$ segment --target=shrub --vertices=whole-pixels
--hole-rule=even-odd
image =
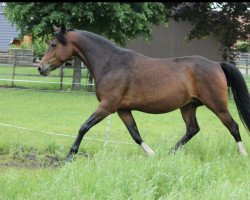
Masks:
[[[249,42],[245,42],[242,41],[238,42],[237,42],[236,46],[236,50],[242,53],[245,53],[250,52],[250,43]]]
[[[45,53],[48,47],[47,39],[43,38],[38,38],[34,40],[33,43],[34,56],[40,59]]]

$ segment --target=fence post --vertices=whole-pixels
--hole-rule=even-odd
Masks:
[[[109,114],[107,118],[108,118],[107,124],[106,135],[105,141],[104,145],[108,144],[110,136],[110,128],[111,114]]]
[[[16,56],[16,51],[14,51],[14,55],[13,59],[14,57],[13,62],[13,67],[12,80],[11,86],[13,89],[14,85],[14,81],[15,73],[16,64],[16,60],[17,54]]]
[[[248,68],[249,56],[247,56],[246,61],[246,74],[248,77]]]
[[[63,80],[64,70],[64,66],[63,64],[60,68],[60,90],[64,89],[63,88]]]

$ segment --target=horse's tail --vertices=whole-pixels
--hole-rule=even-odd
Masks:
[[[222,68],[225,74],[228,84],[229,88],[230,87],[233,94],[236,105],[240,118],[244,125],[247,130],[250,131],[250,97],[246,83],[240,71],[232,64],[228,62],[223,62],[219,64]]]

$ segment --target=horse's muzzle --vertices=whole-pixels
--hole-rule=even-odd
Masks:
[[[50,71],[49,67],[41,66],[43,67],[39,66],[38,69],[39,73],[44,76],[48,76],[50,72]]]

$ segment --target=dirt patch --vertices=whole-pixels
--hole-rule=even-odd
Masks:
[[[11,167],[18,168],[22,169],[20,168],[34,169],[45,168],[41,163],[33,162],[28,162],[24,163],[16,161],[12,161],[8,162],[0,162],[0,167],[9,167],[7,168]]]
[[[61,156],[55,155],[39,155],[39,154],[35,152],[25,153],[27,154],[14,153],[11,158],[5,158],[7,157],[1,159],[1,155],[0,158],[1,162],[0,163],[0,168],[11,168],[11,167],[20,169],[24,168],[28,169],[32,169],[51,168],[56,168],[64,166],[66,162],[65,158]],[[76,157],[87,158],[91,156],[87,152],[83,152],[79,152]],[[74,159],[72,160],[75,160],[75,156]]]
[[[57,156],[46,155],[42,158],[38,155],[34,153],[30,153],[23,155],[24,156],[13,155],[12,159],[3,159],[4,161],[0,162],[0,167],[6,167],[23,168],[31,169],[48,168],[56,168],[64,165],[65,162],[64,161],[61,157]]]

